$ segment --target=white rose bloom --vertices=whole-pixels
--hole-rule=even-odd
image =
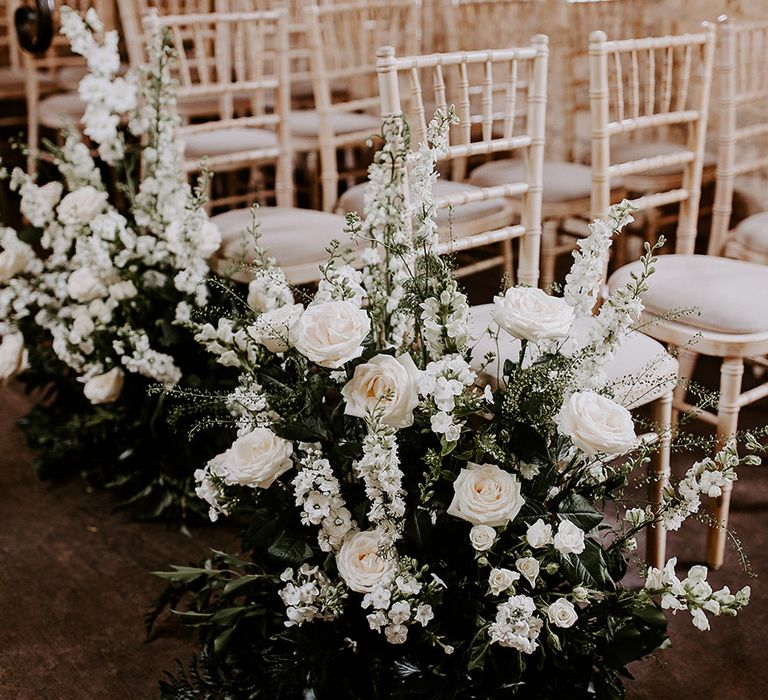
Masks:
[[[95,328],[94,322],[88,314],[83,312],[84,313],[78,313],[74,318],[72,324],[72,332],[82,339],[86,338],[92,334]]]
[[[610,399],[590,391],[572,393],[555,417],[555,422],[560,433],[571,438],[574,445],[590,457],[600,453],[617,456],[628,452],[637,447],[638,442],[630,412],[624,407]]]
[[[505,568],[493,568],[489,575],[489,586],[493,595],[498,595],[512,587],[515,582],[520,579],[520,574]]]
[[[67,291],[71,298],[81,302],[89,302],[103,295],[105,290],[103,285],[100,280],[96,277],[88,267],[81,267],[72,273],[69,277],[67,283]]]
[[[504,295],[495,297],[492,318],[502,328],[515,338],[536,342],[547,339],[560,339],[567,336],[574,319],[574,310],[564,299],[552,296],[537,288],[521,287],[512,287],[506,291]]]
[[[478,465],[470,462],[467,469],[462,469],[454,484],[454,497],[447,511],[448,514],[468,521],[476,525],[487,525],[493,527],[505,525],[516,517],[524,503],[516,476],[491,464]]]
[[[364,418],[369,414],[379,413],[384,424],[397,428],[407,427],[413,425],[413,411],[419,401],[417,387],[419,371],[409,353],[397,357],[381,354],[356,367],[352,378],[343,388],[341,392],[346,404],[344,412],[348,415]]]
[[[88,185],[66,195],[61,201],[57,209],[58,217],[62,224],[69,225],[86,225],[103,210],[107,201],[107,193]]]
[[[562,554],[579,554],[583,552],[585,548],[584,533],[580,528],[569,521],[565,520],[560,523],[557,532],[554,537],[554,547]]]
[[[310,305],[305,311],[294,329],[293,346],[310,360],[323,367],[337,369],[350,360],[359,357],[363,351],[362,344],[370,331],[371,325],[367,312],[348,301],[331,301]]]
[[[533,557],[525,557],[521,558],[518,558],[515,563],[516,568],[529,583],[531,587],[535,587],[535,583],[540,571],[540,565],[538,560]]]
[[[336,557],[337,568],[341,577],[350,589],[359,593],[370,593],[382,580],[386,576],[394,570],[396,563],[394,558],[382,558],[379,553],[380,543],[380,535],[374,531],[365,531],[355,533],[346,539]]]
[[[302,304],[290,304],[266,311],[258,316],[256,320],[248,329],[248,333],[254,341],[262,345],[272,352],[279,353],[287,351],[290,345],[291,333],[304,310]]]
[[[132,281],[126,280],[110,285],[108,289],[109,294],[112,298],[118,301],[134,298],[139,293]]]
[[[539,519],[527,528],[526,539],[529,545],[534,548],[542,548],[552,543],[553,539],[551,525],[546,524],[543,520]]]
[[[24,339],[22,333],[16,332],[4,336],[0,345],[0,381],[9,379],[25,369],[27,365],[27,351],[24,344]]]
[[[19,273],[22,272],[28,263],[35,258],[34,252],[31,247],[21,242],[19,242],[7,248],[0,253],[0,283],[6,283]]]
[[[473,548],[477,551],[486,551],[491,548],[496,538],[496,533],[494,529],[487,525],[474,525],[470,531],[469,538]]]
[[[124,372],[119,368],[116,367],[107,372],[90,378],[84,385],[84,394],[92,404],[101,404],[113,402],[118,398],[122,390],[124,381]]]
[[[292,467],[291,457],[293,450],[292,443],[278,436],[267,428],[255,428],[252,432],[238,437],[226,454],[224,462],[225,475],[224,479],[227,484],[238,484],[255,488],[268,488],[282,474]]]
[[[578,616],[572,603],[565,598],[561,598],[549,606],[547,612],[550,623],[561,628],[570,628],[576,623]]]

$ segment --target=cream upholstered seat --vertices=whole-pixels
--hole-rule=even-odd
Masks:
[[[263,148],[275,147],[279,144],[275,132],[257,128],[233,127],[187,134],[183,139],[186,145],[185,152],[185,158],[199,158],[205,156],[213,157],[238,153]]]
[[[344,231],[345,217],[330,213],[289,207],[265,207],[259,209],[257,216],[261,234],[260,243],[277,262],[284,271],[289,283],[300,284],[321,279],[319,268],[326,260],[326,249],[334,239],[342,243],[348,240]],[[252,260],[253,250],[248,244],[248,236],[244,234],[252,223],[251,209],[237,209],[212,217],[212,221],[218,226],[222,234],[222,245],[216,267],[222,273],[239,281],[250,281],[250,274],[245,271],[234,271],[232,262],[243,258]]]
[[[681,315],[672,320],[683,325],[689,323],[694,328],[729,334],[750,334],[768,331],[768,270],[762,265],[706,255],[660,255],[655,265],[656,270],[648,282],[648,289],[643,295],[643,302],[648,313],[658,316],[666,314],[673,309],[697,309],[699,313]],[[640,270],[640,262],[625,266],[612,275],[609,281],[609,288],[613,289],[628,282],[632,273]]]
[[[656,156],[678,153],[685,147],[678,143],[663,141],[643,141],[634,143],[617,144],[611,148],[612,161],[622,163],[631,161],[642,160]],[[663,166],[643,173],[643,177],[665,176],[674,174],[683,175],[683,164]],[[703,164],[705,168],[713,168],[716,164],[716,155],[705,151]]]
[[[39,104],[39,114],[38,123],[50,129],[57,129],[63,126],[77,128],[85,111],[85,104],[80,98],[77,92],[63,92],[53,94],[42,99]]]
[[[591,167],[582,164],[545,160],[543,166],[543,193],[542,198],[544,203],[566,201],[589,198],[591,190]],[[524,162],[520,159],[502,159],[488,162],[474,169],[470,175],[469,180],[472,184],[482,187],[487,187],[520,181],[524,176]]]
[[[330,120],[333,126],[334,133],[342,134],[370,130],[372,135],[378,133],[381,125],[380,117],[364,113],[344,112],[331,114]],[[316,110],[299,110],[290,113],[287,120],[293,138],[310,139],[317,139],[320,131],[320,118]]]
[[[762,212],[743,219],[730,234],[730,237],[726,244],[724,253],[727,257],[764,264],[768,264],[768,212]]]
[[[511,219],[512,209],[508,201],[501,197],[455,205],[451,209],[441,208],[438,212],[437,221],[441,238],[446,239],[450,236],[471,235],[504,225]],[[337,210],[341,213],[357,212],[362,214],[367,183],[362,183],[351,188],[341,196]],[[438,179],[435,188],[435,194],[439,199],[465,193],[480,193],[481,188],[454,181]]]

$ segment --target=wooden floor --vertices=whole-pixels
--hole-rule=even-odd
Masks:
[[[144,643],[142,612],[163,587],[148,571],[201,559],[209,545],[236,551],[232,531],[225,526],[194,532],[191,538],[163,526],[132,522],[126,514],[113,512],[109,495],[89,492],[79,480],[56,486],[40,483],[33,474],[32,457],[14,423],[28,403],[13,385],[0,390],[0,621],[0,697],[4,700],[132,700],[157,697],[157,681],[164,670],[172,668],[175,657],[188,658],[194,648],[194,636],[187,630],[169,623],[153,641]],[[652,660],[632,669],[638,679],[630,684],[629,697],[638,700],[755,700],[768,697],[768,631],[768,472],[756,467],[745,471],[737,485],[731,522],[748,549],[757,578],[751,580],[755,600],[738,619],[715,619],[712,631],[702,634],[690,624],[690,616],[680,612],[671,623],[673,648],[661,655],[659,663]],[[696,523],[686,526],[684,535],[671,537],[670,548],[685,563],[694,563],[704,550],[704,529]],[[711,576],[713,584],[739,586],[747,581],[730,551],[724,569]],[[764,420],[765,412],[752,414],[752,421]],[[686,469],[679,459],[676,469]]]

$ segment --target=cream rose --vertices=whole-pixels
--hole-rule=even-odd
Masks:
[[[497,595],[511,588],[516,581],[520,579],[520,574],[505,568],[493,568],[489,575],[489,586],[492,594]]]
[[[0,283],[7,282],[20,272],[22,272],[26,266],[35,256],[33,249],[28,245],[22,242],[17,242],[0,252]]]
[[[82,267],[73,272],[69,277],[67,283],[67,291],[71,298],[81,302],[89,302],[103,295],[105,291],[104,286],[98,278],[94,275],[90,269],[86,267]]]
[[[568,335],[574,319],[574,309],[562,299],[547,294],[539,288],[519,287],[512,287],[502,296],[495,296],[492,317],[495,322],[515,338],[536,342],[546,339],[561,339]]]
[[[384,558],[379,554],[380,540],[379,535],[373,531],[365,531],[355,533],[346,539],[336,557],[337,568],[341,577],[350,589],[359,593],[369,593],[381,582],[384,577],[394,570],[396,562],[394,558]]]
[[[541,548],[552,543],[552,525],[546,524],[543,520],[539,519],[527,528],[526,539],[529,545],[534,548]]]
[[[101,404],[110,403],[116,400],[119,396],[122,390],[124,381],[124,373],[120,368],[116,367],[107,372],[90,378],[84,385],[84,394],[92,404]]]
[[[590,391],[572,393],[555,417],[555,422],[560,433],[571,438],[574,445],[588,455],[593,456],[599,453],[610,455],[622,455],[637,447],[638,442],[630,412],[624,407],[610,399]]]
[[[469,536],[470,542],[473,548],[478,552],[486,551],[491,548],[496,538],[496,533],[494,529],[487,525],[476,525],[471,528]]]
[[[294,329],[293,346],[310,360],[323,367],[335,369],[340,367],[350,360],[359,357],[363,351],[362,344],[370,331],[371,324],[367,313],[348,301],[330,301],[310,305],[305,311]]]
[[[279,353],[287,351],[290,345],[291,333],[299,320],[303,311],[303,306],[299,304],[290,304],[260,314],[255,321],[248,329],[248,333],[254,341],[262,345],[272,352]]]
[[[533,557],[524,557],[516,559],[515,566],[516,568],[529,583],[531,587],[535,587],[535,583],[540,571],[540,565],[537,559]]]
[[[0,380],[6,380],[11,378],[26,368],[27,364],[27,351],[25,347],[23,335],[18,332],[3,336],[0,346]]]
[[[69,225],[83,225],[87,224],[104,209],[107,201],[107,193],[88,185],[66,195],[59,204],[57,209],[58,217],[62,224]]]
[[[267,428],[256,428],[251,432],[239,437],[227,451],[224,463],[225,474],[224,479],[226,483],[266,489],[282,474],[292,467],[291,457],[293,450],[291,442],[281,438]]]
[[[572,603],[568,599],[560,598],[548,607],[547,613],[550,623],[561,628],[570,628],[576,623],[578,616]]]
[[[571,522],[566,520],[561,522],[554,537],[554,547],[562,554],[579,554],[583,552],[585,548],[584,533],[580,528]]]
[[[493,527],[505,525],[516,517],[525,502],[520,492],[520,485],[514,475],[501,469],[497,465],[468,463],[468,468],[462,469],[454,484],[454,497],[447,511],[449,515],[467,520],[475,525],[487,525]]]
[[[419,371],[410,355],[406,353],[396,358],[389,355],[377,355],[367,362],[356,366],[352,379],[343,387],[341,392],[346,404],[345,414],[362,418],[370,414],[378,413],[383,423],[396,428],[407,427],[413,425],[413,411],[419,401],[417,387]]]

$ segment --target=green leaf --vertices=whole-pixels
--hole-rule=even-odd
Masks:
[[[249,575],[246,575],[228,582],[223,589],[223,595],[227,595],[237,590],[245,585],[262,578],[262,575],[253,574]]]
[[[220,656],[227,646],[232,635],[236,629],[236,625],[235,625],[225,630],[215,637],[214,644],[213,644],[215,656]]]
[[[312,550],[306,543],[306,539],[304,535],[288,531],[283,531],[268,549],[268,553],[272,556],[286,562],[297,565],[305,561],[312,556]]]
[[[565,576],[573,586],[581,585],[602,590],[608,589],[613,591],[614,583],[610,576],[604,550],[598,543],[589,539],[585,539],[585,551],[578,555],[574,554],[558,554],[558,558]]]
[[[202,576],[207,576],[211,574],[211,571],[203,568],[195,567],[188,567],[172,565],[173,571],[152,571],[151,574],[158,577],[168,580],[180,582],[190,582]]]
[[[604,516],[593,508],[589,501],[581,495],[575,494],[570,494],[562,500],[558,509],[557,514],[564,520],[568,520],[587,532],[591,530],[602,522]]]

